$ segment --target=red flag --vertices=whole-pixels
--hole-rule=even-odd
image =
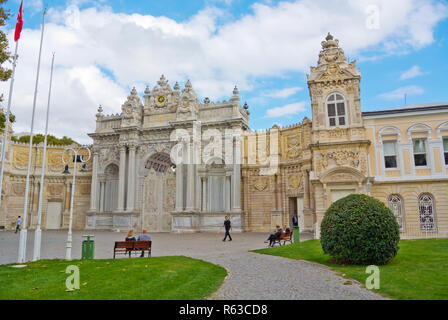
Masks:
[[[16,43],[20,38],[21,33],[23,25],[23,9],[22,11],[23,4],[23,0],[20,7],[20,8],[15,31],[15,37],[14,39]]]

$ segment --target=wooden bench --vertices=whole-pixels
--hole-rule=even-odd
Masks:
[[[114,260],[116,256],[116,254],[128,254],[130,259],[132,253],[136,254],[147,251],[148,253],[148,257],[152,257],[151,256],[152,241],[117,241],[116,243],[115,241],[114,252]]]
[[[283,245],[285,245],[287,241],[288,242],[293,243],[293,232],[291,229],[289,232],[285,232],[281,234],[280,238],[274,240],[273,247],[277,243],[280,245],[278,246],[282,246],[282,243],[281,243],[283,240]]]

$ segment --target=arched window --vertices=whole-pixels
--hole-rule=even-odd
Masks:
[[[347,123],[346,118],[346,106],[345,99],[342,94],[336,93],[331,93],[327,99],[327,103],[328,121],[330,127],[342,126],[346,126]]]
[[[403,209],[403,202],[400,196],[395,194],[394,194],[389,197],[388,202],[388,206],[395,216],[399,225],[401,233],[402,232],[404,232],[404,226],[405,226],[403,214],[404,210]]]
[[[434,208],[434,204],[433,197],[428,194],[422,194],[419,198],[419,213],[420,227],[422,232],[437,232],[436,228],[435,219]]]

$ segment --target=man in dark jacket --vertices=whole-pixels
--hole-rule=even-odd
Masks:
[[[266,242],[269,241],[269,246],[271,246],[272,247],[275,241],[275,240],[280,239],[281,235],[282,235],[283,231],[280,226],[276,226],[276,232],[273,234],[271,234]]]
[[[230,235],[230,230],[232,229],[232,225],[230,220],[228,216],[226,216],[225,219],[223,226],[225,229],[225,236],[223,240],[225,242],[227,238],[228,237],[229,237],[229,241],[232,241],[232,239]]]

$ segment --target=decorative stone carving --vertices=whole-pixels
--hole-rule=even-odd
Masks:
[[[287,155],[289,159],[295,159],[299,157],[300,156],[301,144],[301,133],[300,133],[288,138],[288,148]]]
[[[302,173],[296,173],[298,174],[290,175],[288,178],[289,188],[292,189],[297,189],[302,185],[302,181],[303,175]]]
[[[336,138],[340,139],[343,138],[347,138],[348,131],[349,130],[338,127],[336,129],[330,130],[329,129],[328,133],[331,138]]]
[[[267,177],[258,176],[260,177],[256,177],[253,184],[255,190],[260,192],[267,191],[268,191],[268,188],[269,178]]]
[[[197,117],[198,112],[200,103],[189,79],[184,88],[180,97],[180,102],[177,109],[177,120],[184,120],[193,118]]]
[[[126,102],[123,104],[122,109],[123,113],[122,118],[122,126],[138,126],[141,122],[142,114],[142,110],[143,106],[139,96],[138,95],[135,86],[131,92],[130,96],[128,97]]]

